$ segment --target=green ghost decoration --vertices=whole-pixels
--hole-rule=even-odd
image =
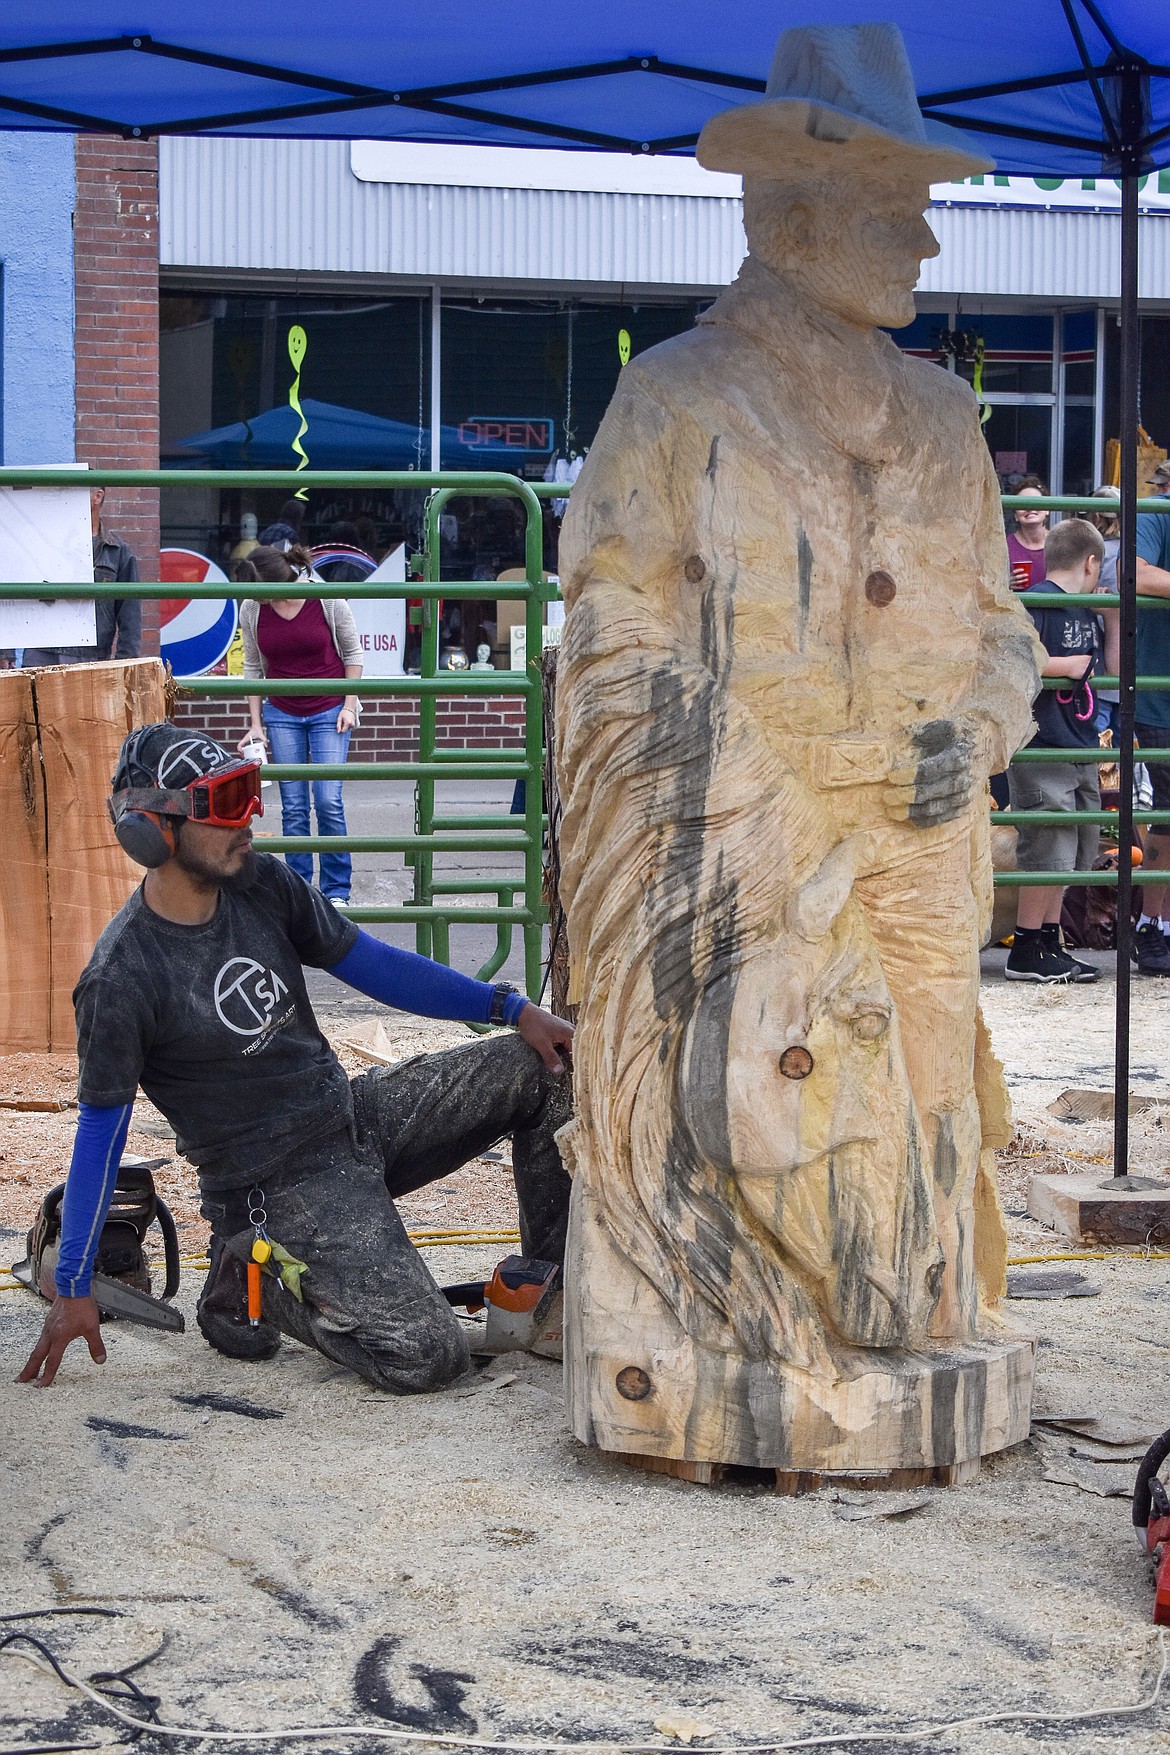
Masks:
[[[289,357],[294,369],[295,377],[289,391],[289,405],[298,416],[300,424],[292,443],[292,449],[302,459],[296,467],[298,471],[308,467],[309,458],[302,445],[301,439],[308,429],[308,424],[303,414],[300,401],[300,377],[302,364],[307,350],[307,334],[301,325],[293,325],[289,331],[287,344]],[[294,497],[307,500],[308,496],[305,490],[300,490]]]

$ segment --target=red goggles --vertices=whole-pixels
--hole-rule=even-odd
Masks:
[[[263,814],[259,763],[242,762],[236,766],[192,782],[184,789],[191,799],[189,820],[223,828],[237,828],[245,826],[254,816]]]

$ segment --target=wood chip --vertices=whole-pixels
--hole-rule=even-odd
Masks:
[[[77,1108],[77,1100],[69,1098],[62,1099],[12,1097],[0,1097],[0,1108],[31,1113],[55,1113]]]
[[[1114,1094],[1110,1091],[1072,1088],[1064,1091],[1048,1108],[1047,1112],[1060,1120],[1075,1124],[1112,1120],[1114,1116]],[[1129,1103],[1130,1116],[1137,1116],[1159,1110],[1170,1102],[1170,1097],[1160,1098],[1151,1096],[1131,1095]]]
[[[904,1518],[923,1510],[935,1496],[929,1488],[906,1492],[858,1492],[838,1491],[836,1495],[837,1503],[834,1508],[834,1515],[845,1522]]]
[[[1033,1426],[1061,1430],[1099,1445],[1114,1446],[1130,1446],[1142,1444],[1147,1448],[1160,1433],[1147,1422],[1110,1414],[1102,1416],[1033,1416]]]

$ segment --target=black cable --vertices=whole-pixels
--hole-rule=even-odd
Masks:
[[[165,1637],[159,1647],[146,1657],[129,1664],[122,1670],[96,1673],[86,1678],[99,1692],[121,1705],[138,1704],[147,1715],[140,1728],[133,1731],[124,1741],[134,1743],[157,1722],[162,1697],[148,1695],[132,1680],[132,1672],[157,1658],[169,1643]],[[32,1646],[50,1666],[60,1681],[67,1687],[73,1686],[51,1649],[32,1634],[16,1631],[0,1637],[0,1651],[22,1641]],[[97,1610],[92,1612],[116,1616],[121,1612]],[[120,1681],[122,1689],[101,1685]]]
[[[0,1614],[0,1623],[67,1615],[90,1615],[108,1618],[122,1618],[124,1612],[104,1607],[76,1607],[71,1606],[30,1610],[9,1614]]]

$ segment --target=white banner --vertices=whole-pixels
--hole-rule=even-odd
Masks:
[[[955,183],[936,185],[930,191],[935,204],[1020,206],[1045,209],[1050,208],[1120,212],[1121,186],[1116,178],[1031,178],[1015,176],[986,175]],[[1163,170],[1140,178],[1139,206],[1147,211],[1170,212],[1170,170]]]

